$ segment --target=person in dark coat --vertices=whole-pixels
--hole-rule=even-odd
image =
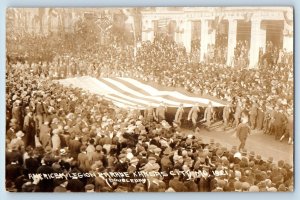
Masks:
[[[198,186],[193,179],[189,180],[184,181],[184,186],[185,186],[187,190],[185,191],[190,192],[198,192]]]
[[[165,113],[167,108],[166,107],[163,102],[162,102],[159,107],[156,108],[156,121],[160,123],[161,121],[165,120]]]
[[[81,153],[79,153],[77,158],[78,162],[79,168],[82,172],[87,172],[89,171],[91,166],[90,163],[90,162],[86,153],[86,147],[84,146],[82,146],[80,150],[81,150]]]
[[[15,181],[17,177],[21,176],[23,171],[22,172],[22,168],[20,164],[18,164],[17,160],[12,161],[9,165],[8,163],[6,166],[6,181]]]
[[[250,118],[250,125],[252,130],[255,129],[256,125],[256,121],[258,112],[258,107],[256,103],[257,102],[253,102],[252,107],[251,107],[249,112]]]
[[[213,177],[209,176],[208,177],[208,172],[204,170],[201,172],[207,172],[207,173],[203,173],[204,176],[201,177],[198,183],[199,192],[210,192],[211,190],[211,182],[212,178]]]
[[[72,157],[77,159],[77,156],[80,152],[80,148],[82,145],[82,143],[80,142],[78,137],[76,135],[75,138],[71,140],[70,140],[69,144],[69,148],[71,156]]]
[[[181,122],[184,111],[183,104],[180,104],[180,105],[177,110],[175,114],[174,122],[179,125],[179,128],[181,126]]]
[[[223,118],[224,128],[228,127],[229,123],[229,119],[231,111],[231,109],[230,104],[226,104],[228,105],[224,106],[223,111],[223,116],[222,116]]]
[[[16,145],[9,145],[7,146],[8,150],[6,153],[6,163],[16,162],[21,165],[23,165],[23,157],[20,151]]]
[[[257,130],[261,130],[263,129],[264,115],[265,117],[264,112],[262,109],[262,108],[258,108],[257,115],[256,124],[256,128]]]
[[[35,108],[35,117],[37,122],[36,126],[37,124],[37,126],[38,131],[43,123],[45,111],[43,103],[41,102],[41,98],[38,98],[37,101]]]
[[[248,135],[250,134],[250,128],[248,124],[246,123],[248,123],[248,119],[247,117],[243,117],[242,119],[242,123],[239,124],[236,130],[237,137],[240,141],[240,144],[238,148],[239,152],[242,149],[244,149]]]
[[[50,132],[51,134],[51,128],[49,126],[49,122],[47,121],[45,121],[44,124],[41,125],[39,133],[39,138],[44,149],[48,148],[46,147],[51,147],[51,137]]]
[[[44,157],[41,162],[42,162],[42,165],[37,169],[37,173],[40,174],[49,174],[54,173],[54,170],[51,166],[50,168],[51,164],[52,164],[50,159],[46,157]],[[45,179],[47,178],[40,180],[38,184],[39,188],[41,192],[53,192],[54,186],[54,179]]]
[[[18,105],[22,102],[20,100],[16,100],[13,105],[12,112],[12,118],[16,119],[17,123],[20,127],[23,125],[22,122],[22,111],[20,106]]]
[[[25,159],[25,164],[26,168],[28,171],[28,173],[36,173],[38,168],[39,168],[40,165],[38,159],[34,157],[34,155],[32,151],[31,150],[28,154],[29,158]]]
[[[11,140],[15,138],[15,135],[17,131],[12,127],[11,127],[7,130],[6,135],[6,140],[10,142]]]
[[[287,114],[286,115],[287,120],[287,124],[286,124],[284,133],[280,139],[281,142],[285,137],[288,137],[288,144],[293,144],[293,133],[294,135],[293,127],[294,122],[293,124],[293,122],[294,118],[293,120],[293,115],[291,109],[289,109]]]
[[[174,178],[173,179],[169,181],[169,187],[171,187],[177,192],[183,192],[187,191],[187,187],[183,184],[183,182],[179,180],[180,176],[174,176]]]
[[[30,145],[30,146],[34,147],[35,145],[35,123],[32,114],[32,112],[27,112],[27,113],[24,119],[23,130],[23,131],[25,135],[24,137],[24,141],[25,147]]]
[[[67,185],[66,188],[68,190],[72,192],[84,192],[84,184],[79,179],[74,177],[73,179],[69,180]]]
[[[149,105],[145,111],[144,112],[144,118],[149,122],[153,122],[153,121],[156,116],[155,117],[155,112],[153,106]]]
[[[126,160],[126,155],[124,154],[120,154],[119,156],[119,160],[116,164],[115,166],[116,166],[115,170],[119,172],[126,172],[128,169],[128,164]]]
[[[284,115],[282,110],[279,110],[279,112],[276,112],[274,116],[274,124],[273,122],[275,135],[275,140],[279,140],[281,138],[284,133],[285,127],[285,123],[286,125],[287,119],[285,115]]]

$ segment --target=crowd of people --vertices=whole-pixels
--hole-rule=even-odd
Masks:
[[[152,42],[144,42],[138,49],[128,46],[121,46],[116,43],[65,55],[56,55],[52,60],[45,62],[33,62],[27,59],[23,62],[16,62],[12,60],[7,63],[6,128],[6,188],[11,191],[39,192],[66,191],[76,192],[89,191],[103,192],[110,191],[133,191],[137,192],[172,191],[180,192],[185,191],[293,191],[293,166],[281,160],[277,163],[273,162],[273,158],[263,159],[254,152],[247,152],[242,141],[240,146],[229,149],[214,141],[207,142],[194,135],[193,130],[183,131],[177,123],[170,124],[164,120],[155,120],[147,117],[143,111],[135,110],[124,110],[99,97],[77,88],[64,87],[51,80],[87,75],[99,78],[120,76],[129,77],[170,87],[186,89],[186,91],[204,96],[208,95],[228,102],[222,113],[224,128],[241,128],[240,122],[243,117],[249,119],[249,129],[262,130],[264,134],[270,134],[277,140],[287,139],[289,144],[293,144],[293,64],[290,60],[269,64],[265,67],[254,69],[238,66],[231,68],[222,64],[206,62],[201,63],[190,62],[185,49],[171,40],[160,36]],[[32,174],[125,172],[132,178],[137,171],[146,172],[147,183],[107,182],[107,177],[101,176],[86,178],[73,177],[56,179],[37,177],[31,178]],[[205,172],[200,175],[179,173],[183,172]],[[242,44],[240,56],[245,49]],[[157,172],[154,176],[150,176],[151,172]],[[138,175],[142,179],[146,177]]]
[[[234,145],[230,150],[214,140],[206,141],[194,136],[193,131],[185,134],[180,128],[169,124],[165,121],[158,122],[143,116],[141,112],[124,110],[117,107],[99,97],[77,88],[67,88],[25,68],[25,63],[20,66],[12,66],[7,77],[7,116],[8,128],[6,136],[6,186],[9,191],[38,192],[107,192],[111,191],[120,192],[174,192],[193,191],[207,192],[234,191],[238,192],[279,191],[293,191],[293,169],[291,165],[281,160],[275,163],[272,157],[264,160],[261,156],[245,149],[240,150]],[[146,179],[142,183],[112,181],[103,175],[87,177],[79,174],[104,174],[108,172],[119,172],[126,173],[131,180]],[[72,174],[72,176],[58,177],[60,173],[67,174]],[[136,172],[144,172],[136,176]],[[50,178],[54,173],[58,176]]]
[[[249,54],[250,46],[248,40],[243,40],[245,41],[238,40],[236,46],[234,50],[234,57],[233,64],[231,64],[235,67],[248,66],[249,64]]]
[[[251,125],[252,129],[263,130],[265,134],[269,134],[274,135],[275,139],[280,139],[285,134],[289,135],[289,143],[292,143],[292,134],[287,134],[290,130],[291,119],[293,115],[293,64],[289,54],[284,54],[278,62],[267,65],[258,69],[251,69],[243,67],[230,68],[223,64],[207,63],[189,63],[185,49],[178,45],[171,40],[161,37],[155,39],[153,43],[149,42],[144,43],[134,52],[133,48],[123,47],[115,43],[108,47],[102,47],[102,51],[97,50],[93,51],[88,50],[66,56],[58,56],[51,62],[30,63],[25,63],[25,67],[31,67],[34,72],[49,77],[56,79],[74,76],[90,75],[98,78],[115,76],[130,77],[149,82],[158,83],[165,86],[177,88],[182,88],[189,92],[204,96],[208,95],[229,102],[229,113],[224,121],[232,122],[227,124],[236,127],[233,122],[240,118],[240,111],[247,111],[251,116]],[[245,45],[238,45],[243,50]]]

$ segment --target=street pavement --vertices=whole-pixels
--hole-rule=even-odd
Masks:
[[[263,134],[263,131],[252,130],[250,135],[248,136],[245,147],[248,153],[253,150],[257,154],[261,155],[262,159],[266,160],[270,157],[273,157],[275,164],[280,160],[283,160],[289,164],[293,165],[293,161],[294,145],[287,144],[287,137],[281,142],[274,139],[274,136],[270,135]],[[205,143],[209,143],[210,139],[214,139],[215,143],[219,143],[229,149],[231,149],[233,145],[238,147],[240,143],[238,138],[235,135],[235,129],[226,130],[225,132],[222,128],[218,128],[209,131],[203,128],[201,128],[199,133],[195,135],[197,138],[201,137]],[[193,134],[191,130],[186,130],[186,134]]]

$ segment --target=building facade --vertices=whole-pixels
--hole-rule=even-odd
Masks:
[[[247,39],[250,45],[249,56],[249,67],[256,67],[259,59],[259,52],[261,47],[265,53],[267,40],[273,41],[278,49],[284,49],[288,52],[293,52],[293,12],[292,8],[286,7],[203,7],[176,8],[163,7],[161,8],[151,8],[142,10],[142,41],[153,41],[158,26],[163,26],[164,21],[173,21],[176,25],[174,36],[174,40],[178,43],[182,43],[185,47],[187,52],[191,53],[191,43],[193,35],[193,31],[192,27],[198,24],[200,32],[198,37],[200,44],[200,61],[204,60],[205,54],[207,54],[209,45],[214,45],[216,41],[216,34],[219,26],[225,24],[227,35],[227,65],[229,65],[234,55],[234,51],[238,39]]]

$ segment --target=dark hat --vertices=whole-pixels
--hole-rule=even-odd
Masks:
[[[144,150],[140,152],[140,155],[145,156],[147,155],[147,152]]]
[[[256,156],[256,160],[261,160],[261,155],[257,154]]]
[[[139,161],[139,159],[137,157],[133,157],[130,161],[130,163],[140,162]]]
[[[278,188],[278,192],[285,192],[286,190],[286,188],[284,184],[280,184]]]
[[[216,152],[216,155],[220,157],[222,156],[224,152],[220,149],[219,148]]]
[[[99,145],[97,145],[96,148],[97,151],[101,151],[102,149],[103,148]]]
[[[166,148],[163,152],[163,154],[168,155],[170,155],[172,153],[172,149],[170,148]]]
[[[126,154],[122,153],[118,156],[120,158],[118,159],[125,158],[126,158]]]
[[[250,192],[259,192],[259,187],[255,185],[251,185],[253,186],[250,186],[249,191]]]
[[[285,164],[283,160],[279,160],[278,163],[278,167],[282,168],[283,166],[284,168],[284,164]]]
[[[88,184],[85,186],[85,190],[88,191],[94,190],[95,186],[92,184]]]
[[[273,157],[269,157],[267,161],[270,163],[274,162],[273,161]]]
[[[86,146],[81,146],[80,149],[81,152],[86,151]]]
[[[224,188],[222,187],[225,187],[226,183],[224,180],[223,180],[219,180],[217,181],[218,187]]]
[[[220,143],[216,143],[215,145],[217,148],[221,147],[221,144]]]
[[[240,181],[236,181],[235,183],[234,181],[234,186],[235,190],[241,190],[242,188],[242,183]]]
[[[155,160],[156,161],[157,160],[155,156],[149,156],[148,158],[149,162],[151,160]]]
[[[49,146],[48,146],[44,149],[45,151],[45,153],[51,153],[52,152],[52,148]]]
[[[247,150],[243,148],[241,152],[243,156],[244,155],[247,155]]]
[[[255,152],[254,151],[250,151],[250,152],[249,156],[254,157],[255,156]]]
[[[237,152],[237,146],[232,146],[231,150],[231,154],[232,152],[233,154]]]
[[[247,182],[243,182],[242,185],[242,189],[244,190],[248,190],[250,188],[250,184]]]

